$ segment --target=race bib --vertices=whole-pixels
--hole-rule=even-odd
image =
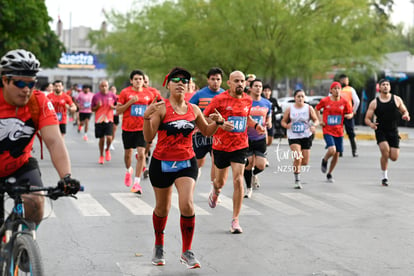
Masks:
[[[142,117],[144,116],[144,113],[147,107],[146,105],[132,105],[131,108],[131,116]]]
[[[263,125],[263,116],[252,116],[252,117],[259,125]]]
[[[247,117],[237,116],[231,116],[227,118],[230,123],[233,123],[234,129],[231,131],[234,132],[244,132],[246,128],[247,122]]]
[[[191,163],[190,160],[186,160],[182,161],[161,161],[161,168],[162,172],[177,172],[183,169],[185,169],[191,167]]]
[[[57,117],[59,122],[61,122],[63,118],[63,116],[61,112],[56,112]]]
[[[332,126],[339,125],[340,125],[342,120],[342,116],[340,115],[328,115],[327,120],[327,124]]]
[[[294,122],[291,127],[292,132],[295,133],[303,133],[305,130],[306,126],[304,122]]]
[[[84,108],[90,108],[91,106],[91,102],[86,102],[83,104]]]

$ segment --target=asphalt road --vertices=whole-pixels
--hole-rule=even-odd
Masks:
[[[38,240],[48,275],[250,275],[414,275],[414,190],[413,179],[414,139],[401,141],[401,153],[398,161],[390,163],[389,171],[390,187],[380,186],[379,151],[374,141],[358,141],[360,157],[351,158],[349,142],[345,142],[345,152],[333,174],[336,183],[327,183],[320,169],[320,161],[325,151],[323,140],[316,139],[311,152],[310,165],[302,175],[304,190],[293,190],[293,175],[289,170],[291,163],[286,139],[275,140],[269,151],[270,166],[260,176],[261,188],[254,191],[252,199],[244,199],[240,222],[245,233],[238,235],[229,234],[232,211],[232,192],[231,173],[221,196],[221,203],[214,209],[208,208],[207,197],[210,187],[209,175],[210,163],[209,159],[197,184],[194,199],[196,206],[196,225],[193,249],[201,264],[201,269],[189,270],[178,262],[182,247],[176,196],[168,220],[165,237],[166,266],[156,267],[150,263],[154,240],[151,214],[155,202],[149,179],[143,181],[144,194],[140,197],[131,193],[123,183],[124,172],[122,142],[118,131],[111,162],[99,166],[97,141],[92,136],[91,130],[88,143],[82,140],[82,135],[76,132],[76,128],[69,124],[65,140],[71,156],[74,177],[80,179],[86,190],[78,195],[78,200],[67,198],[57,200],[52,206],[47,202],[47,216],[38,230]],[[51,165],[49,155],[45,149],[45,159],[40,162],[45,183],[54,186],[58,177]],[[37,141],[34,156],[40,157]]]

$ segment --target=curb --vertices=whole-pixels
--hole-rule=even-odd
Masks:
[[[373,133],[366,133],[368,132],[360,133],[362,132],[358,133],[357,131],[356,136],[356,140],[376,140],[374,131]],[[409,138],[409,137],[408,133],[401,133],[400,131],[399,135],[401,138],[401,140],[408,140]],[[317,131],[315,134],[315,138],[318,139],[323,139],[323,135],[322,131]],[[348,135],[346,134],[345,133],[344,138],[348,138]]]

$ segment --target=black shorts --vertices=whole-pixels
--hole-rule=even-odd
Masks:
[[[61,134],[66,134],[66,124],[59,124],[59,127]]]
[[[124,147],[124,149],[134,149],[138,147],[145,147],[146,145],[143,134],[143,131],[124,131],[123,129],[122,134],[122,139]]]
[[[114,122],[112,122],[116,125],[119,125],[119,115],[114,115]]]
[[[212,151],[213,137],[207,137],[203,135],[199,132],[195,132],[192,139],[193,139],[193,148],[197,159],[201,159],[205,157],[207,153],[211,153]]]
[[[102,138],[105,136],[112,136],[113,132],[113,123],[111,122],[106,122],[108,123],[103,122],[101,123],[95,123],[95,138]]]
[[[375,133],[376,139],[378,144],[382,142],[387,141],[390,147],[395,148],[399,148],[399,144],[400,140],[401,139],[397,130],[386,131],[378,129],[374,131],[376,132]]]
[[[289,145],[295,144],[299,144],[300,145],[302,150],[307,150],[311,148],[312,146],[312,136],[311,136],[307,138],[292,139],[288,139]]]
[[[196,159],[194,156],[190,161],[191,165],[187,168],[180,170],[176,172],[163,172],[161,168],[161,163],[162,161],[152,157],[150,162],[149,171],[149,176],[152,186],[159,188],[167,188],[171,186],[177,178],[184,177],[190,177],[196,180],[198,176],[198,168]]]
[[[267,149],[266,138],[265,139],[257,140],[249,140],[249,146],[247,154],[248,157],[253,156],[253,155],[258,156],[265,157]]]
[[[217,168],[222,169],[226,168],[230,166],[232,162],[244,164],[246,163],[247,157],[248,148],[243,148],[245,149],[242,149],[230,152],[227,152],[213,149],[214,160],[214,164],[215,164]]]
[[[38,163],[36,159],[32,157],[30,157],[26,163],[15,172],[10,175],[9,176],[0,178],[0,182],[2,182],[6,179],[10,177],[14,177],[18,181],[22,179],[27,179],[30,181],[30,185],[33,186],[43,187],[43,183],[41,179],[41,175]]]
[[[86,120],[87,119],[89,120],[92,114],[93,113],[79,113],[79,119],[81,122]]]

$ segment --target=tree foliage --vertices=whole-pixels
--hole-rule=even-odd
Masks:
[[[140,12],[134,11],[124,15],[112,12],[107,18],[114,31],[108,33],[96,32],[91,36],[93,44],[106,55],[109,72],[125,74],[137,67],[151,72],[151,76],[162,77],[171,67],[179,65],[187,68],[200,78],[212,66],[220,66],[227,74],[236,69],[249,73],[254,73],[263,78],[272,81],[286,77],[293,78],[300,77],[310,84],[314,76],[330,71],[334,67],[345,70],[372,71],[389,48],[387,41],[392,26],[389,22],[389,15],[394,1],[380,0],[349,0],[343,1],[321,0],[257,0],[253,1],[235,0],[179,0],[163,2],[149,7],[144,7]]]
[[[55,67],[61,55],[64,51],[64,47],[54,32],[50,28],[48,23],[51,19],[48,15],[44,0],[26,0],[22,1],[6,0],[0,0],[0,51],[1,55],[12,49],[22,48],[33,52],[40,61],[42,67]]]

